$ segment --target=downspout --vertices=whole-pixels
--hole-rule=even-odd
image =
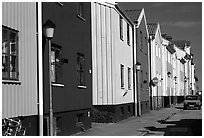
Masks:
[[[140,108],[140,107],[139,103],[140,105],[139,100],[139,84],[140,86],[138,78],[138,73],[137,75],[138,72],[136,71],[136,63],[139,62],[138,59],[138,54],[139,54],[137,49],[138,45],[138,27],[137,29],[138,25],[138,20],[136,23],[137,28],[136,26],[135,29],[135,36],[136,44],[135,49],[136,61],[134,62],[136,62],[134,66],[135,67],[135,71],[137,72],[136,74],[136,78],[137,80],[136,81],[137,87],[136,85],[137,89],[136,91],[137,101],[137,116],[140,116],[139,112]]]
[[[42,14],[41,16],[42,12],[42,8],[41,10],[42,7],[41,2],[36,2],[36,18],[37,34],[37,71],[38,87],[38,108],[39,124],[39,136],[43,136],[43,66],[42,49]]]
[[[134,96],[136,96],[135,81],[135,69],[136,71],[135,64],[135,54],[137,53],[134,52],[135,48],[134,49],[135,45],[135,36],[134,38],[135,34],[135,26],[133,23],[132,36],[132,43],[133,41],[132,46],[133,44],[132,48],[133,52],[132,50],[133,56],[133,94],[134,104],[133,109],[134,107],[133,112],[134,110],[134,116],[136,116],[136,111],[135,113],[136,109],[136,97]]]
[[[150,92],[150,97],[149,95],[150,103],[150,109],[153,110],[152,99],[152,80],[151,82],[152,78],[152,73],[151,66],[152,68],[151,59],[152,54],[151,51],[151,45],[152,47],[151,42],[152,38],[150,35],[149,40],[149,54],[150,52],[149,57],[149,74],[150,78],[149,76],[150,80],[149,82]]]

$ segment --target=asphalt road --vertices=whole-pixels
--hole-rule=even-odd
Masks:
[[[154,135],[154,132],[160,131],[164,131],[164,136],[202,136],[202,110],[183,110],[182,106],[179,107],[175,107],[182,110],[173,115],[169,118],[165,120],[159,121],[162,125],[163,126],[162,128],[156,128],[152,126],[153,127],[145,127],[150,130],[151,133],[148,133],[146,134],[147,136]],[[164,129],[164,125],[165,127]]]
[[[117,123],[105,123],[101,124],[95,123],[92,124],[92,128],[83,132],[78,133],[73,135],[74,136],[164,136],[187,136],[185,135],[192,136],[201,136],[202,134],[202,110],[183,110],[183,109],[182,105],[178,105],[170,108],[163,108],[159,110],[150,111],[150,112],[145,114],[140,117],[132,117],[128,119],[126,119]]]
[[[178,136],[183,135],[198,136],[202,136],[202,110],[182,110],[182,111],[178,113],[173,116],[168,120],[165,122],[164,123],[173,125],[171,126],[167,126],[167,127],[166,131],[164,135],[171,135]]]

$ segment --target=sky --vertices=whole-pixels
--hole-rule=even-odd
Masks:
[[[202,3],[200,2],[120,2],[120,7],[124,9],[139,9],[144,8],[146,17],[148,23],[155,23],[159,22],[161,30],[161,32],[171,36],[173,37],[173,40],[187,40],[191,42],[191,53],[194,54],[194,61],[196,70],[195,73],[199,80],[198,82],[199,90],[202,90]]]

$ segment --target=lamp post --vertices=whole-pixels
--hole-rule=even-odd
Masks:
[[[141,63],[138,62],[134,65],[136,66],[137,78],[137,115],[140,116],[141,114],[141,110],[140,99],[140,95],[139,88],[140,90],[139,86],[140,88],[139,81],[139,75],[141,68]]]
[[[44,33],[45,36],[48,40],[48,44],[49,60],[49,135],[52,136],[54,135],[53,120],[53,102],[52,98],[53,100],[52,93],[52,82],[51,78],[52,74],[51,69],[51,39],[52,39],[54,34],[54,30],[56,26],[55,25],[51,20],[47,20],[45,24],[43,25]]]
[[[169,95],[169,108],[171,105],[171,86],[170,84]],[[168,72],[167,75],[170,80],[171,74],[171,72]],[[171,85],[171,81],[169,81],[170,83]]]

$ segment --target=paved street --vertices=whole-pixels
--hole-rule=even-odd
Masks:
[[[183,110],[182,105],[178,105],[170,108],[164,108],[159,110],[153,111],[148,112],[150,113],[145,114],[140,117],[132,117],[130,118],[117,123],[107,123],[103,124],[95,123],[92,124],[92,128],[84,132],[82,132],[72,135],[75,136],[156,136],[161,135],[159,136],[168,135],[172,135],[176,136],[181,135],[201,135],[202,133],[202,111],[200,110]]]

